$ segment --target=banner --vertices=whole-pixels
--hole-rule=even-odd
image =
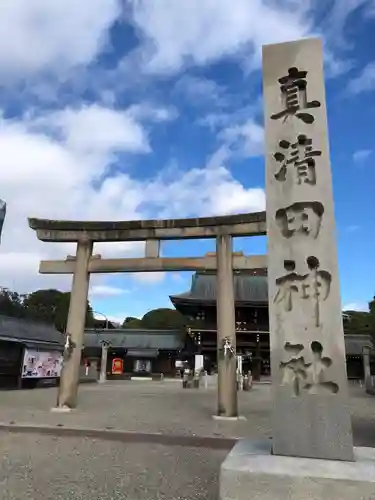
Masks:
[[[114,358],[112,362],[112,374],[122,374],[123,372],[123,359],[119,358]]]
[[[22,372],[21,378],[58,378],[60,377],[63,361],[63,357],[61,352],[55,351],[50,352],[27,349],[25,349]]]

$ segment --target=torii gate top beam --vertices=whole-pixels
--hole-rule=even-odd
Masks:
[[[221,235],[244,236],[266,235],[266,217],[265,212],[258,212],[244,214],[224,216],[181,219],[118,221],[71,221],[28,218],[30,228],[36,231],[38,239],[47,242],[75,242],[83,239],[95,242],[138,241],[154,239],[161,240],[214,238]]]

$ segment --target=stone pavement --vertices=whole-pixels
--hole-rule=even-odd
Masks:
[[[14,434],[0,433],[0,500],[7,500],[195,500],[218,500],[218,473],[227,451],[212,450],[193,448],[167,447],[158,445],[128,444],[81,438],[58,438],[50,436],[37,436],[30,434]]]
[[[4,392],[0,392],[0,424],[6,424],[16,431],[18,425],[50,426],[56,434],[69,428],[94,429],[102,432],[101,438],[77,436],[71,437],[25,432],[0,432],[0,500],[24,500],[40,498],[47,500],[118,500],[179,500],[198,499],[213,500],[218,498],[218,475],[221,464],[233,443],[222,438],[250,437],[257,438],[271,436],[270,420],[271,390],[270,385],[255,385],[252,391],[239,393],[240,411],[248,421],[225,422],[212,420],[216,405],[216,388],[182,390],[179,382],[135,382],[123,381],[104,384],[84,384],[79,389],[79,408],[68,414],[49,413],[56,400],[56,388]],[[356,445],[375,446],[375,398],[367,395],[358,387],[352,387],[350,404]],[[117,431],[145,433],[145,440],[136,443],[130,439],[108,439],[108,434]],[[163,438],[174,439],[173,446],[162,445],[147,437],[148,433],[161,433]],[[201,445],[189,440],[203,435],[212,438]],[[221,444],[215,450],[213,442]]]
[[[159,433],[177,436],[197,436],[237,438],[242,437],[258,438],[271,436],[270,408],[271,404],[271,385],[255,385],[251,392],[239,392],[239,403],[240,413],[246,417],[247,421],[228,422],[212,420],[216,407],[216,391],[214,387],[207,389],[190,389],[182,390],[180,382],[154,382],[122,381],[103,384],[84,384],[79,388],[79,408],[68,414],[58,414],[49,412],[56,402],[56,388],[1,392],[0,403],[0,424],[27,424],[119,430],[144,433]],[[350,387],[350,404],[354,433],[355,444],[359,446],[375,446],[375,397],[366,395],[361,387]]]

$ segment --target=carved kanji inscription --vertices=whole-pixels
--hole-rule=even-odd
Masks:
[[[319,269],[319,260],[312,256],[305,259],[310,272],[303,274],[299,274],[295,272],[295,261],[284,261],[284,268],[289,272],[275,281],[278,288],[274,298],[274,302],[283,305],[285,312],[290,312],[296,304],[296,300],[312,300],[313,312],[316,326],[320,326],[320,302],[325,301],[329,295],[331,282],[332,278],[330,273],[324,270]]]
[[[316,183],[316,166],[315,157],[321,156],[322,152],[319,150],[313,150],[312,139],[302,134],[297,136],[297,141],[294,143],[284,140],[279,141],[279,146],[280,150],[276,152],[273,156],[276,161],[281,164],[280,168],[274,175],[276,180],[280,182],[286,181],[289,167],[293,168],[292,174],[297,184],[305,183],[315,185]]]
[[[286,121],[288,117],[295,116],[306,124],[310,124],[314,122],[314,116],[306,111],[309,109],[321,107],[321,104],[318,100],[308,101],[307,94],[307,72],[294,67],[288,69],[288,75],[279,78],[282,105],[283,109],[276,113],[271,115],[271,119],[276,120],[282,119]]]
[[[283,348],[289,357],[288,361],[279,363],[282,377],[281,385],[286,385],[291,387],[295,396],[299,396],[304,391],[310,394],[336,394],[339,390],[339,386],[333,381],[326,378],[326,371],[332,364],[331,358],[323,355],[323,347],[319,342],[313,341],[310,346],[312,358],[312,362],[306,363],[304,356],[298,356],[304,349],[303,344],[292,344],[287,342]]]
[[[285,238],[290,238],[296,234],[301,234],[309,236],[313,239],[317,239],[321,225],[322,218],[324,211],[323,205],[319,202],[298,202],[283,208],[277,210],[275,217],[282,233]]]

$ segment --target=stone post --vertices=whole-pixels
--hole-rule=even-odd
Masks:
[[[364,346],[362,352],[363,358],[364,378],[364,383],[366,391],[372,387],[371,373],[370,362],[370,347],[368,346]]]
[[[105,383],[107,379],[107,366],[108,352],[109,344],[103,340],[102,344],[101,359],[101,367],[100,372],[99,383]]]
[[[236,342],[235,319],[234,284],[232,258],[232,237],[228,235],[217,236],[216,244],[217,248],[216,252],[217,258],[217,355],[218,365],[218,416],[231,417],[238,417],[238,412],[236,378]],[[227,337],[234,352],[224,355],[223,345]]]
[[[89,282],[88,264],[92,253],[93,243],[90,241],[77,242],[76,260],[72,286],[70,302],[67,325],[67,334],[70,347],[65,349],[64,356],[64,362],[60,380],[58,395],[57,407],[67,409],[76,407],[79,381],[79,371],[81,359],[81,353],[83,345],[84,331],[86,317]]]
[[[353,460],[353,449],[351,423],[348,402],[346,364],[335,234],[335,226],[327,127],[325,93],[323,71],[322,43],[318,38],[266,46],[263,49],[263,79],[265,108],[268,265],[270,337],[273,395],[273,454],[278,455],[326,459]]]

